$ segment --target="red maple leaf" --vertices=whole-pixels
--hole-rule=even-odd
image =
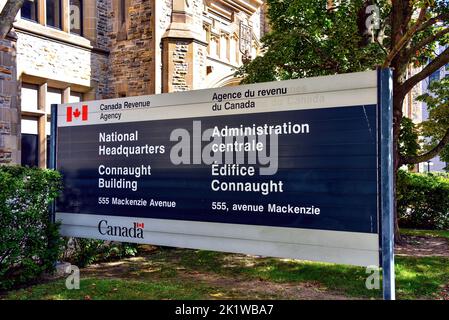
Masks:
[[[78,107],[73,113],[74,117],[77,118],[81,115],[80,110],[79,112]]]

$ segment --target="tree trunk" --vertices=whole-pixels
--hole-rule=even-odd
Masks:
[[[397,177],[398,171],[400,167],[399,148],[399,142],[400,126],[402,118],[402,110],[400,109],[394,108],[393,115],[393,177],[393,201],[394,223],[394,227],[395,243],[401,243],[401,237],[399,227],[399,216],[397,208]],[[392,105],[398,104],[402,106],[403,99],[400,101],[394,101]]]
[[[402,109],[404,99],[407,93],[404,90],[401,85],[405,78],[408,64],[408,60],[404,55],[404,50],[400,50],[391,62],[390,66],[393,70],[393,167],[394,171],[393,182],[393,201],[394,227],[395,243],[401,243],[401,238],[399,230],[397,204],[397,175],[400,165],[399,140],[401,123],[403,115]],[[406,34],[408,25],[412,16],[413,6],[410,5],[410,0],[402,0],[400,1],[392,1],[392,8],[391,17],[392,25],[391,31],[392,37],[391,50],[401,41],[402,37]]]
[[[16,16],[18,12],[22,6],[24,2],[24,0],[8,0],[5,4],[0,14],[0,39],[4,39],[11,29]]]
[[[401,238],[398,221],[399,217],[397,207],[397,174],[399,169],[401,165],[400,159],[399,144],[399,140],[401,125],[403,114],[402,108],[406,93],[404,93],[401,87],[401,81],[404,74],[404,70],[400,67],[400,63],[401,62],[397,61],[398,67],[394,69],[393,74],[393,168],[394,172],[393,181],[393,197],[394,225],[395,243],[401,243]]]

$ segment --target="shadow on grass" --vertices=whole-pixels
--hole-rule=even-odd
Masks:
[[[372,298],[382,298],[381,290],[367,290],[365,283],[369,275],[363,267],[283,259],[254,257],[254,256],[235,255],[206,251],[197,251],[189,250],[178,253],[181,257],[180,264],[187,268],[222,274],[226,276],[238,275],[246,277],[282,283],[309,282],[318,282],[327,289],[342,292],[351,297]],[[449,284],[449,259],[441,257],[427,257],[423,258],[407,257],[396,257],[396,282],[398,299],[436,298],[441,287]]]
[[[125,260],[119,265],[115,263],[101,265],[97,268],[81,271],[86,278],[81,281],[81,290],[66,290],[64,281],[60,280],[10,292],[6,299],[198,299],[231,298],[242,299],[255,298],[247,292],[234,291],[233,285],[243,281],[260,280],[261,289],[270,283],[283,283],[291,285],[302,283],[309,283],[320,290],[332,293],[339,293],[350,298],[379,299],[383,296],[380,290],[367,290],[365,284],[368,275],[365,269],[361,267],[252,256],[196,250],[162,248],[150,254]],[[399,299],[420,299],[437,298],[442,286],[449,285],[449,258],[437,257],[416,258],[412,257],[396,257],[396,268],[397,294]],[[226,285],[221,286],[206,279],[208,275],[217,275],[229,280]],[[198,272],[206,277],[194,277]]]

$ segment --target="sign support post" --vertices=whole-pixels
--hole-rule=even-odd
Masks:
[[[56,170],[56,156],[57,134],[57,115],[58,105],[56,104],[52,104],[51,107],[51,122],[50,149],[50,158],[49,165],[50,169],[55,170]],[[51,205],[50,212],[50,218],[53,223],[55,222],[56,202],[57,201],[53,201]]]
[[[379,73],[379,101],[380,123],[380,206],[381,213],[380,215],[381,227],[381,256],[383,276],[383,298],[386,300],[395,300],[395,281],[394,258],[394,184],[393,177],[394,173],[393,162],[393,144],[392,95],[392,73],[391,69],[382,69],[378,71]]]

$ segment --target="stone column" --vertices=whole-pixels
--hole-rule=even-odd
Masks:
[[[185,91],[199,88],[200,79],[205,77],[206,73],[206,67],[203,61],[206,55],[207,45],[204,32],[202,28],[202,17],[198,12],[202,11],[201,1],[193,0],[188,1],[184,0],[173,0],[173,7],[171,20],[171,24],[165,33],[162,38],[163,49],[162,50],[162,91],[166,92]]]
[[[62,13],[61,22],[61,27],[62,31],[66,32],[70,32],[70,0],[62,0],[61,3],[61,15]]]
[[[85,0],[83,3],[83,36],[91,41],[95,47],[97,40],[97,27],[98,23],[97,10],[98,10],[97,5],[97,0]]]
[[[20,118],[19,84],[17,78],[16,53],[16,47],[17,37],[14,31],[11,31],[6,38],[0,41],[0,164],[20,164],[21,160],[20,139],[21,141]]]

